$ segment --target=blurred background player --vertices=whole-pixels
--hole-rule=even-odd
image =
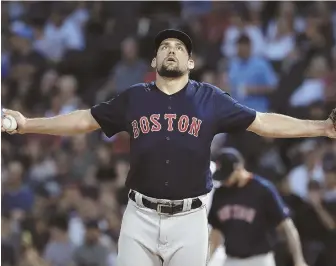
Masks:
[[[283,231],[287,238],[288,244],[293,257],[294,265],[299,266],[306,266],[302,253],[300,239],[297,231],[290,217],[289,210],[282,199],[274,186],[267,180],[247,171],[244,166],[244,161],[242,155],[236,150],[232,148],[223,148],[216,156],[215,161],[217,165],[213,178],[222,184],[214,192],[211,207],[209,214],[209,222],[212,227],[210,238],[210,256],[222,242],[223,237],[227,257],[225,261],[225,266],[275,266],[275,261],[272,249],[272,239],[276,230]]]

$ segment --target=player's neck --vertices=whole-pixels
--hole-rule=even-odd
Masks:
[[[241,175],[238,180],[238,186],[241,187],[245,186],[253,177],[253,174],[249,172],[246,170],[244,170],[244,171]]]
[[[159,89],[166,94],[171,95],[181,90],[187,85],[189,78],[189,76],[188,75],[184,75],[180,77],[176,78],[168,78],[162,77],[157,74],[156,75],[156,79],[155,83],[158,89]]]

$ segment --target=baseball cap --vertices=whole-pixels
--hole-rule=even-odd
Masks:
[[[235,169],[235,165],[239,163],[243,164],[245,162],[244,161],[243,157],[239,151],[233,148],[223,148],[214,156],[214,160],[217,166],[217,168],[214,174],[213,175],[213,180],[220,181],[224,181],[232,174]]]
[[[155,51],[157,52],[158,49],[162,42],[163,41],[169,38],[174,38],[180,40],[186,47],[189,54],[190,56],[192,53],[192,41],[190,37],[185,33],[181,31],[173,29],[167,29],[158,33],[155,38]]]

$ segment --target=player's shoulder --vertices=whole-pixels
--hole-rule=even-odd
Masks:
[[[130,94],[128,93],[141,92],[145,92],[150,91],[153,86],[154,86],[154,82],[149,82],[151,83],[139,83],[132,85],[125,90],[124,92]]]
[[[207,94],[208,93],[216,95],[226,95],[230,96],[231,95],[227,92],[222,90],[218,87],[212,84],[205,82],[200,82],[193,80],[189,80],[190,84],[197,90],[201,90],[199,91]]]
[[[223,195],[226,195],[226,193],[228,190],[229,189],[223,186],[217,186],[219,187],[214,187],[212,191],[212,197],[214,202],[215,200],[223,198]]]
[[[150,83],[139,83],[132,85],[125,89],[121,92],[116,95],[115,98],[126,99],[131,99],[135,97],[136,98],[142,94],[143,94],[150,91],[152,88],[152,84]]]
[[[254,183],[265,191],[273,193],[276,193],[277,191],[277,189],[275,185],[269,180],[265,178],[258,175],[254,175],[253,179],[252,179]]]

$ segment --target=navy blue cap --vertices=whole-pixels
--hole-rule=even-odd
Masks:
[[[193,47],[191,38],[185,33],[181,31],[173,29],[167,29],[158,33],[155,38],[155,51],[157,52],[158,49],[163,41],[170,38],[174,38],[180,40],[186,47],[189,54],[190,56],[192,53],[192,49]]]
[[[244,164],[244,160],[243,157],[239,151],[233,148],[223,148],[214,156],[214,160],[216,164],[217,168],[214,174],[213,175],[213,179],[217,181],[224,181],[232,174],[235,169],[236,164]]]

